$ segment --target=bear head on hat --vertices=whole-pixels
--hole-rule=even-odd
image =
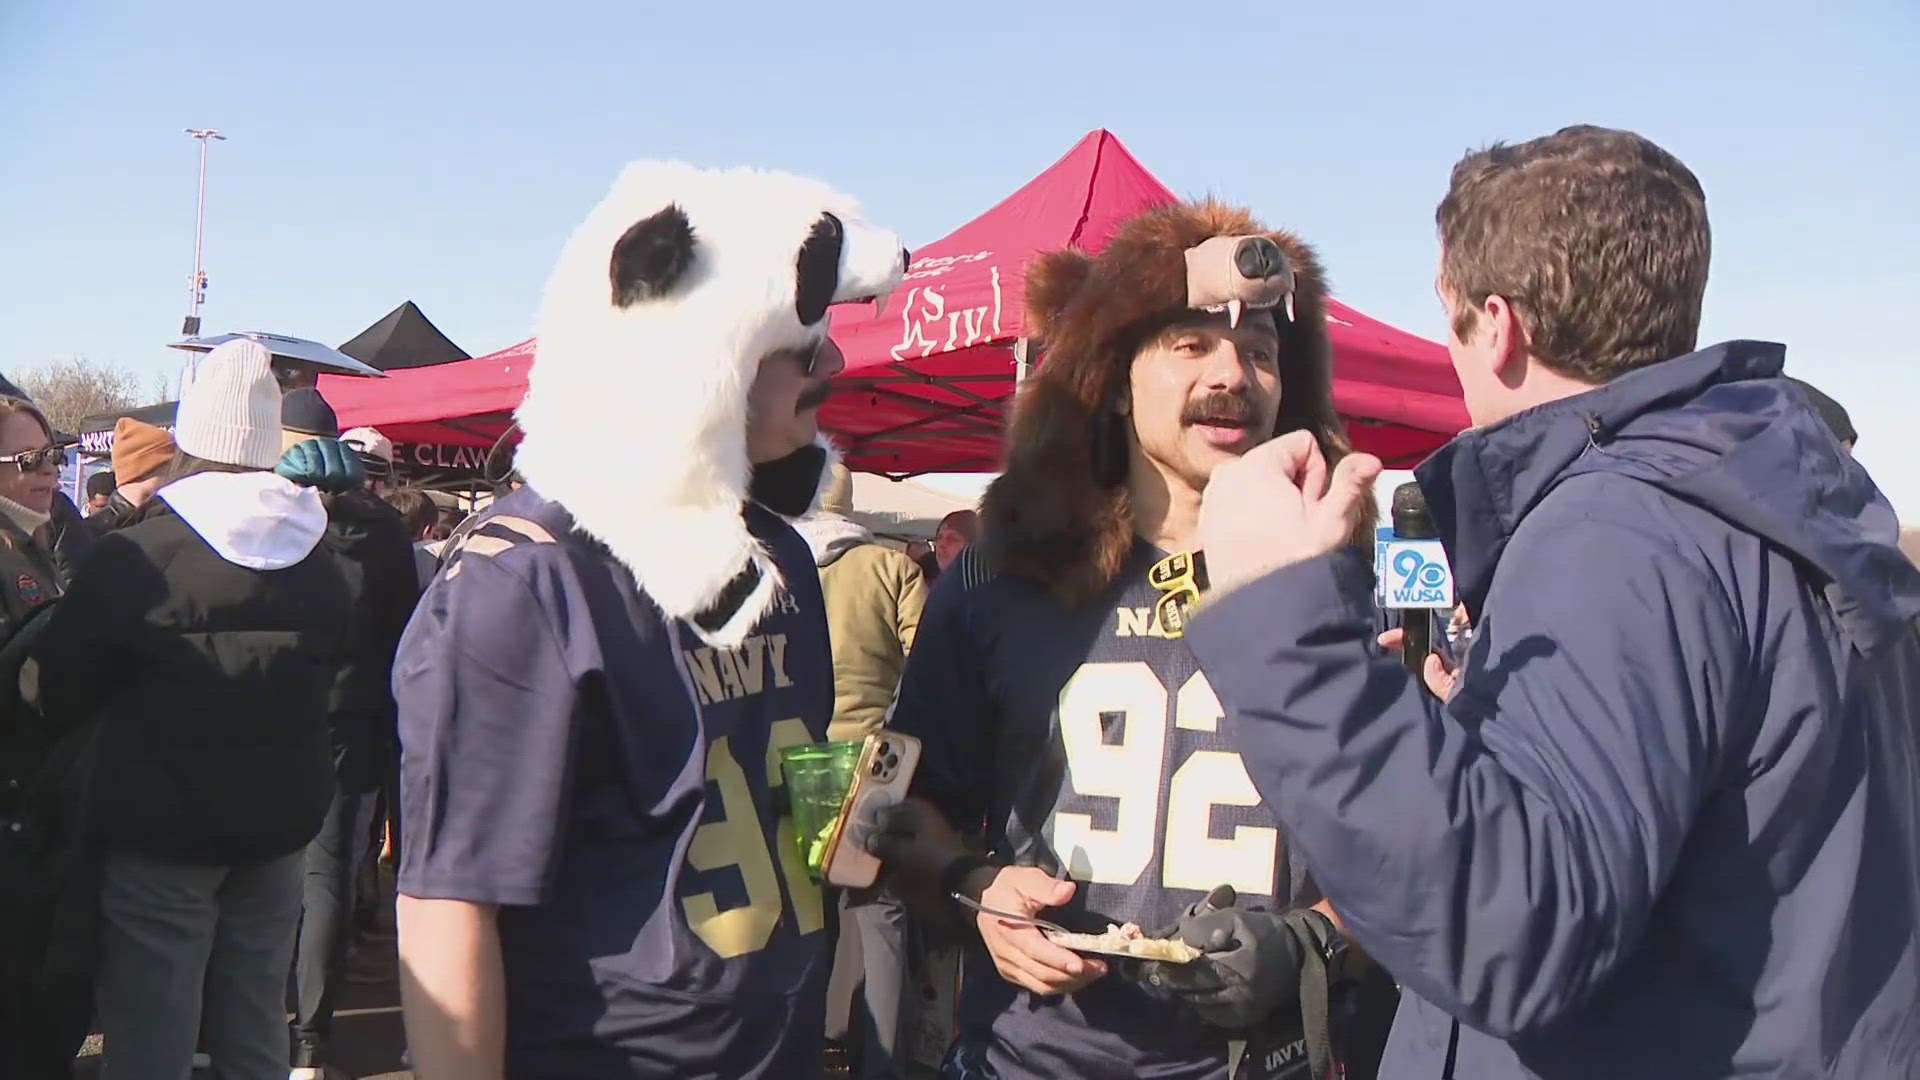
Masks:
[[[1021,385],[1006,433],[1004,470],[982,497],[980,549],[990,568],[1044,582],[1064,603],[1083,604],[1110,589],[1132,549],[1135,531],[1127,490],[1131,422],[1123,407],[1134,357],[1156,334],[1196,310],[1226,313],[1235,323],[1248,310],[1271,310],[1279,340],[1280,406],[1275,434],[1310,430],[1331,461],[1351,448],[1332,400],[1325,278],[1315,252],[1291,232],[1269,229],[1244,209],[1207,200],[1153,208],[1123,222],[1098,256],[1070,248],[1042,254],[1029,264],[1025,277],[1026,326],[1041,358],[1036,372]],[[1370,515],[1354,533],[1372,540]]]
[[[708,644],[728,646],[741,642],[774,602],[782,583],[770,555],[749,533],[742,514],[755,473],[747,450],[748,394],[762,359],[778,351],[806,349],[826,336],[829,304],[886,296],[904,273],[906,254],[895,234],[866,223],[856,202],[813,180],[753,169],[704,170],[677,163],[630,164],[566,244],[545,290],[527,396],[515,416],[523,435],[515,453],[518,472],[540,494],[566,506],[578,528],[603,542],[666,616],[687,619]],[[616,485],[581,462],[629,461]]]

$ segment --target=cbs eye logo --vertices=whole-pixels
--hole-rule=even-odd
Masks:
[[[1447,570],[1444,564],[1426,559],[1418,550],[1402,550],[1393,560],[1393,571],[1401,576],[1401,589],[1438,589],[1447,582]]]

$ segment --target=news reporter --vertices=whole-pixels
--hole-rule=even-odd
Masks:
[[[1920,1074],[1920,747],[1911,716],[1920,696],[1920,574],[1898,554],[1890,506],[1782,373],[1782,346],[1741,340],[1693,352],[1708,265],[1708,227],[1699,182],[1673,157],[1634,134],[1575,127],[1529,143],[1470,154],[1438,212],[1450,351],[1476,425],[1417,470],[1477,632],[1449,702],[1431,700],[1399,664],[1370,652],[1369,573],[1342,545],[1349,508],[1366,493],[1379,464],[1351,456],[1330,472],[1309,438],[1283,437],[1215,470],[1200,525],[1216,589],[1187,638],[1228,713],[1251,778],[1293,836],[1353,939],[1398,977],[1406,991],[1382,1077],[1909,1077]]]

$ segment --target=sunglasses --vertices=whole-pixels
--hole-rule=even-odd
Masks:
[[[23,473],[35,472],[50,464],[56,469],[64,468],[69,461],[66,451],[63,447],[50,447],[40,449],[23,451],[12,455],[0,456],[0,463],[12,464]]]
[[[1203,553],[1180,552],[1162,559],[1149,570],[1149,582],[1155,590],[1163,594],[1155,606],[1156,620],[1168,638],[1182,638],[1190,610],[1208,586]]]

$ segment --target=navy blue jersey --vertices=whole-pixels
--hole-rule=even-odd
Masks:
[[[400,709],[405,834],[398,887],[410,896],[496,903],[507,978],[507,1075],[549,1077],[807,1077],[821,1070],[825,963],[820,889],[809,882],[777,798],[780,748],[823,739],[833,700],[824,607],[809,549],[783,521],[756,507],[748,510],[749,528],[774,554],[787,586],[775,609],[739,649],[706,648],[687,624],[667,621],[605,548],[575,530],[565,510],[525,488],[496,504],[424,596],[395,663],[395,693]]]
[[[969,550],[942,577],[929,598],[890,724],[925,741],[915,787],[966,827],[983,824],[990,849],[1011,863],[1038,866],[1081,883],[1071,906],[1048,917],[1095,933],[1111,922],[1161,929],[1219,884],[1232,884],[1246,902],[1295,907],[1318,899],[1248,778],[1226,732],[1219,703],[1183,641],[1166,637],[1154,617],[1148,569],[1165,554],[1139,540],[1118,581],[1103,599],[1068,610],[1041,586],[1020,578],[990,576]],[[960,1052],[1004,1078],[1086,1076],[1214,1078],[1227,1076],[1227,1036],[1115,974],[1070,997],[1038,998],[1003,981],[978,947],[966,962],[961,1001]]]

